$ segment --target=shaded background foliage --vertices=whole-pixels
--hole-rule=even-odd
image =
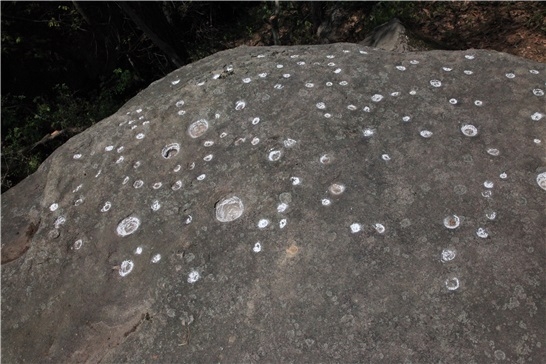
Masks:
[[[23,2],[1,1],[2,72],[1,115],[1,184],[2,193],[33,172],[50,154],[72,136],[115,112],[127,101],[153,81],[182,66],[222,50],[242,45],[259,46],[279,44],[286,45],[361,41],[372,28],[398,16],[411,31],[435,41],[437,47],[448,49],[489,48],[510,52],[517,48],[524,51],[514,53],[544,62],[546,58],[546,8],[544,3],[432,2],[383,2],[379,1],[351,2],[296,1],[275,3],[270,1],[254,2],[195,2],[191,1],[111,2]]]

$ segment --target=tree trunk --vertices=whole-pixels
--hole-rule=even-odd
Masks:
[[[166,42],[153,30],[149,27],[146,23],[131,7],[127,2],[116,2],[128,17],[134,22],[137,27],[141,29],[152,42],[166,54],[174,65],[179,68],[183,66],[184,62],[178,54],[173,47]]]

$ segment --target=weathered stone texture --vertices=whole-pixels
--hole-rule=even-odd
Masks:
[[[34,175],[2,195],[2,360],[7,363],[113,362],[148,363],[274,362],[279,363],[443,363],[540,362],[545,356],[545,254],[546,138],[545,65],[491,51],[391,53],[351,44],[240,49],[221,52],[173,72],[140,93],[115,114],[68,141],[49,158]]]

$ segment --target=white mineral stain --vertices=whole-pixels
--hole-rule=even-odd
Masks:
[[[73,245],[75,250],[79,250],[82,246],[83,244],[83,240],[81,239],[79,239],[75,241]]]
[[[541,172],[543,173],[538,174],[536,178],[536,183],[537,181],[538,186],[544,190],[546,190],[546,172]]]
[[[151,206],[151,209],[154,211],[158,211],[160,209],[161,205],[158,200],[154,200]]]
[[[422,130],[420,133],[421,136],[425,138],[429,138],[434,134],[431,131],[427,130]]]
[[[383,154],[381,157],[383,160],[388,161],[391,159],[389,155],[387,154]]]
[[[456,215],[451,215],[444,218],[443,223],[446,228],[450,229],[454,229],[460,226],[460,218]]]
[[[535,96],[544,96],[545,92],[541,89],[536,88],[538,89],[533,89],[532,91]]]
[[[210,154],[206,156],[202,159],[205,161],[211,161],[213,158],[213,154]]]
[[[289,78],[292,76],[289,74],[283,74],[283,77],[285,78]]]
[[[136,139],[142,139],[146,136],[145,135],[144,133],[140,133],[136,135]]]
[[[185,104],[184,100],[181,100],[177,101],[175,105],[176,107],[180,107],[184,105]]]
[[[333,184],[329,186],[329,192],[334,195],[340,195],[344,192],[346,188],[345,185],[338,183],[333,183]]]
[[[241,82],[246,83],[250,83],[251,82],[251,78],[245,78],[241,80],[243,81]]]
[[[115,147],[111,145],[106,147],[105,146],[105,151],[112,151],[114,148]]]
[[[332,161],[332,159],[330,155],[326,154],[324,154],[324,155],[320,157],[320,162],[323,164],[330,164]]]
[[[272,150],[274,151],[270,151],[268,155],[268,160],[271,161],[278,161],[281,157],[281,151],[277,150]]]
[[[442,67],[443,70],[447,72],[453,71],[452,70],[452,68],[446,67]]]
[[[478,134],[478,130],[477,129],[474,125],[470,124],[464,124],[461,128],[461,132],[466,136],[473,137],[477,135]]]
[[[203,144],[205,147],[209,147],[213,145],[214,145],[214,141],[210,140],[205,141]]]
[[[486,217],[490,220],[495,220],[496,216],[496,212],[494,211],[487,211],[485,215],[486,215]]]
[[[489,180],[485,181],[483,185],[484,185],[485,188],[489,188],[489,189],[494,187],[494,182]]]
[[[244,100],[240,100],[238,101],[237,101],[235,105],[235,109],[238,111],[244,109],[246,105],[246,102]]]
[[[261,251],[262,250],[262,246],[260,242],[256,242],[253,247],[253,252],[257,253]]]
[[[170,84],[175,85],[177,84],[181,81],[179,80],[175,80],[170,82],[172,83]]]
[[[260,122],[260,118],[259,117],[255,117],[254,119],[253,117],[252,124],[252,125],[256,125]]]
[[[258,227],[258,228],[262,229],[268,226],[270,222],[268,219],[260,219],[257,225]]]
[[[218,221],[223,222],[230,222],[235,220],[241,216],[244,211],[244,207],[243,203],[239,197],[235,196],[231,196],[231,197],[223,199],[216,204],[216,217]]]
[[[172,143],[167,145],[162,149],[161,154],[163,158],[168,159],[173,157],[177,155],[180,149],[180,147],[179,143]]]
[[[254,137],[251,142],[252,145],[257,145],[260,141],[261,140],[257,137]]]
[[[301,179],[298,177],[291,177],[290,179],[293,185],[297,185],[301,184]]]
[[[405,116],[401,119],[405,122],[409,122],[411,119],[411,117],[409,116]]]
[[[55,229],[59,229],[60,226],[66,223],[66,218],[64,216],[60,216],[55,220],[54,225]]]
[[[511,79],[514,78],[515,78],[515,74],[513,73],[506,73],[505,75],[506,77]]]
[[[501,153],[500,152],[498,149],[494,148],[488,148],[487,151],[487,153],[493,156],[497,156]]]
[[[161,182],[158,182],[154,183],[152,187],[153,189],[157,189],[161,188],[162,184]]]
[[[196,282],[200,279],[200,274],[198,271],[194,270],[189,273],[187,281],[188,283],[192,284]]]
[[[133,168],[136,169],[141,165],[141,161],[137,161],[133,164]]]
[[[502,173],[498,176],[502,179],[506,179],[507,178],[507,174],[504,172]]]
[[[140,188],[144,185],[144,181],[140,180],[136,180],[133,184],[133,187],[136,189]]]
[[[281,229],[282,229],[286,226],[287,220],[288,219],[281,219],[279,223],[280,230]]]
[[[477,106],[482,106],[483,104],[484,103],[480,100],[475,100],[474,104]]]
[[[477,229],[476,234],[478,237],[483,238],[487,238],[489,234],[488,233],[485,229],[480,227],[480,228]]]
[[[114,163],[119,164],[122,162],[123,162],[124,158],[124,157],[125,156],[120,156],[116,162]]]
[[[348,84],[348,82],[346,81],[341,81],[340,80],[339,85],[343,86],[347,86]]]
[[[354,105],[351,104],[347,106],[347,109],[353,111],[357,110],[357,107]]]
[[[490,198],[492,195],[492,191],[488,190],[484,191],[483,190],[482,195],[483,197]]]
[[[171,187],[172,190],[175,191],[180,189],[183,185],[182,181],[181,180],[177,180]]]
[[[541,120],[544,116],[542,113],[536,112],[531,116],[531,118],[532,120],[537,121]]]
[[[277,207],[277,211],[280,213],[281,213],[285,212],[288,207],[288,204],[284,203],[280,203]]]
[[[158,263],[161,259],[161,255],[159,254],[157,254],[153,256],[151,260],[152,263]]]
[[[184,110],[180,110],[176,113],[180,116],[182,116],[186,114],[186,111]]]
[[[334,86],[333,85],[333,83],[328,81],[328,83],[327,81],[325,85],[328,87]]]
[[[378,102],[382,100],[383,98],[383,96],[379,94],[374,94],[371,98],[372,101],[374,102]]]
[[[295,146],[297,142],[293,139],[287,138],[287,139],[283,141],[283,145],[287,148],[291,148]]]
[[[81,154],[77,153],[79,154],[74,154],[73,157],[73,159],[81,159],[82,155],[83,154]]]
[[[397,92],[392,92],[390,95],[394,97],[401,95],[400,94],[400,92],[396,91]]]
[[[326,199],[322,199],[321,202],[323,206],[328,206],[332,203],[331,202],[329,199],[325,198]]]
[[[135,250],[134,254],[139,255],[142,253],[143,249],[142,247],[137,247]]]
[[[442,262],[446,262],[450,261],[454,259],[456,255],[456,251],[453,249],[444,249],[441,254],[441,260]]]
[[[107,201],[103,206],[101,209],[101,212],[106,212],[110,210],[111,206],[111,202],[109,201]]]
[[[363,136],[367,138],[373,136],[375,132],[375,130],[371,128],[367,128],[363,130]]]
[[[304,84],[306,85],[305,86],[309,88],[310,88],[314,87],[314,83],[308,82]]]
[[[430,83],[433,87],[441,87],[442,84],[441,81],[437,80],[431,80]]]
[[[123,185],[127,184],[130,179],[127,175],[122,182],[122,184],[125,184]]]
[[[402,66],[396,66],[396,70],[397,69],[401,71],[405,71],[406,69],[406,67]]]
[[[188,134],[189,134],[191,138],[197,138],[201,136],[208,130],[209,126],[208,121],[204,119],[201,119],[191,124],[188,129]]]
[[[354,223],[350,225],[350,229],[352,233],[356,233],[361,231],[362,228],[361,224],[357,223]]]
[[[225,138],[228,134],[225,132],[223,132],[220,134],[220,138]]]
[[[51,204],[49,208],[52,212],[57,210],[59,206],[57,203],[52,203],[54,204]],[[73,191],[76,192],[76,191],[77,190]]]
[[[324,102],[320,102],[316,104],[316,107],[319,109],[325,109],[326,107],[325,103]]]
[[[376,223],[375,225],[374,223],[374,227],[377,232],[381,234],[383,234],[385,231],[386,230],[384,225],[380,223]]]
[[[129,260],[126,260],[122,262],[119,269],[119,275],[123,277],[127,275],[133,270],[134,266],[134,265],[133,261]]]
[[[199,175],[196,179],[200,181],[204,180],[206,177],[206,175],[204,174],[200,174],[202,175]]]
[[[123,237],[132,234],[139,228],[140,224],[140,219],[136,217],[131,216],[122,220],[118,225],[116,231],[118,235]]]
[[[464,73],[467,75],[472,75],[473,73],[473,71],[469,70],[464,70]]]
[[[329,113],[325,113],[324,116],[326,118],[331,118],[332,115]]]
[[[119,146],[121,147],[117,148],[117,153],[120,153],[125,149],[124,146]]]
[[[449,103],[454,105],[458,103],[457,99],[453,98],[452,97],[449,101]]]
[[[455,277],[453,277],[446,280],[445,283],[446,288],[451,291],[456,290],[459,288],[460,282],[459,284],[459,279]]]

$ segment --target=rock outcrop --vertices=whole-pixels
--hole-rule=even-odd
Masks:
[[[350,43],[314,46],[239,48],[219,53],[182,68],[152,84],[113,115],[66,142],[29,178],[2,195],[2,360],[7,363],[186,363],[307,362],[432,363],[539,362],[544,358],[546,142],[545,65],[493,51],[475,50],[451,52],[391,53]]]

